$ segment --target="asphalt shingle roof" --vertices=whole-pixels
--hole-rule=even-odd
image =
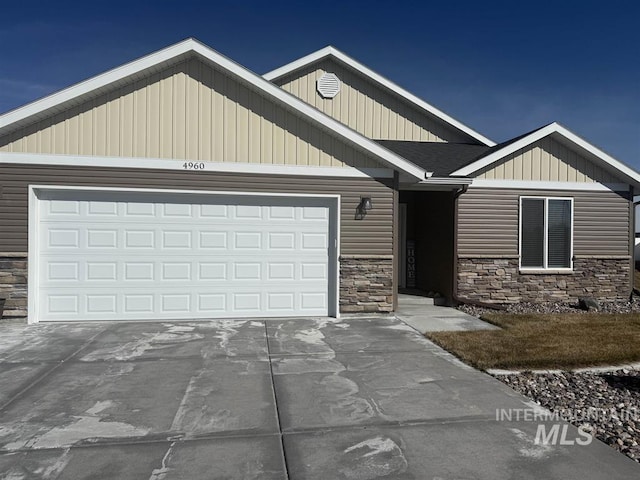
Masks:
[[[453,172],[479,158],[492,148],[482,145],[436,142],[423,142],[388,140],[375,140],[381,145],[417,165],[427,171],[433,172],[436,177],[448,176]]]
[[[434,177],[446,177],[457,170],[470,164],[527,136],[544,127],[539,128],[491,147],[474,144],[435,142],[402,141],[394,140],[375,140],[376,142],[427,171],[432,172]]]

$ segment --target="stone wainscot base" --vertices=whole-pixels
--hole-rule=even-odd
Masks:
[[[572,273],[523,273],[519,271],[518,258],[458,258],[458,298],[493,303],[574,301],[581,297],[592,297],[602,301],[611,301],[628,299],[631,292],[631,268],[630,257],[575,257]]]
[[[345,313],[354,312],[389,312],[393,310],[393,288],[392,284],[393,268],[393,256],[377,256],[342,256],[340,260],[340,311]],[[19,318],[25,318],[27,314],[27,254],[21,254],[5,253],[0,255],[0,297],[7,298],[2,319]]]
[[[391,312],[393,308],[393,257],[377,255],[358,255],[348,256],[340,256],[340,311],[344,313],[363,312]]]
[[[0,297],[5,298],[6,301],[2,318],[6,319],[13,318],[25,318],[27,315],[27,253],[0,253]]]

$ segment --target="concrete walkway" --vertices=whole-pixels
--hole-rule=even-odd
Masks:
[[[380,317],[343,320],[307,319],[143,323],[0,326],[0,479],[85,479],[112,478],[121,480],[224,479],[491,479],[627,479],[640,477],[639,465],[598,441],[582,446],[572,440],[581,438],[575,428],[566,425],[565,443],[541,444],[534,441],[540,425],[549,433],[554,424],[539,418],[513,416],[515,412],[541,412],[524,398],[491,377],[467,367],[397,319]],[[512,418],[496,419],[496,410],[511,412]]]
[[[422,333],[433,331],[454,331],[498,329],[499,328],[454,308],[434,305],[433,299],[431,298],[413,295],[400,294],[398,301],[398,308],[394,315],[398,318]]]

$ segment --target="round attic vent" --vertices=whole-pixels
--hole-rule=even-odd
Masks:
[[[324,98],[333,98],[339,93],[340,89],[340,81],[334,73],[330,73],[326,72],[317,80],[317,90],[320,95]]]

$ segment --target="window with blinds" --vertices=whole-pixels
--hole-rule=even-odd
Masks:
[[[569,198],[537,197],[520,197],[520,268],[541,269],[563,269],[572,268],[572,243],[573,199]]]

